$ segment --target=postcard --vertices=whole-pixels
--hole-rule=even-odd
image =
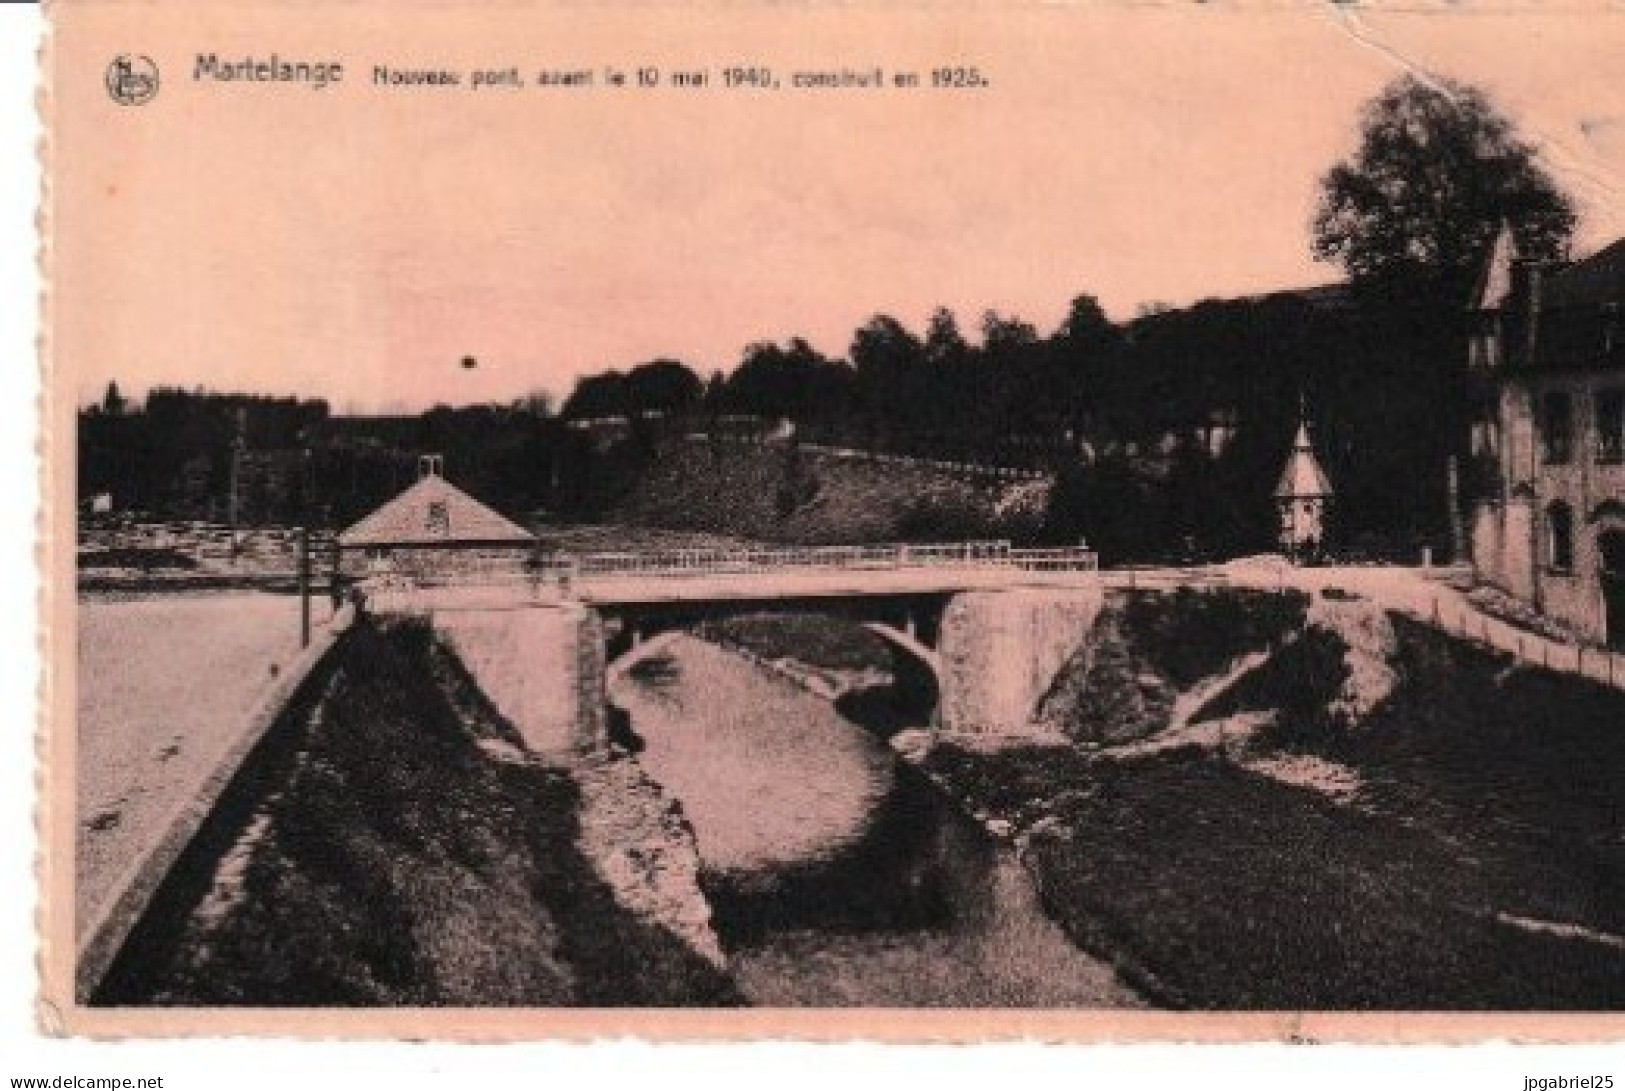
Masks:
[[[225,1035],[435,1039],[1322,1041],[1613,1040],[1625,1034],[1625,90],[1625,8],[1599,3],[912,3],[53,0],[45,55],[46,709],[41,729],[42,1020],[52,1032],[99,1037]]]

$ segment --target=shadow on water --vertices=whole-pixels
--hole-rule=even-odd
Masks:
[[[750,943],[777,929],[819,929],[834,932],[900,931],[951,928],[970,904],[984,902],[995,851],[989,835],[948,801],[921,773],[893,758],[893,786],[874,813],[863,838],[832,857],[781,870],[770,882],[734,883],[713,874],[704,884],[718,929],[725,943]],[[833,702],[837,713],[881,748],[898,732],[929,721],[937,697],[935,683],[899,669],[890,683],[852,689]]]
[[[835,710],[846,720],[862,728],[881,740],[888,740],[902,730],[933,723],[940,698],[938,683],[927,668],[906,656],[893,655],[890,683],[852,688],[835,700]]]
[[[833,857],[782,870],[767,882],[731,883],[726,877],[710,876],[703,881],[717,929],[726,946],[749,945],[778,930],[815,929],[838,933],[952,928],[988,885],[994,852],[990,839],[978,826],[949,805],[919,773],[899,763],[894,787],[876,811],[863,839]]]

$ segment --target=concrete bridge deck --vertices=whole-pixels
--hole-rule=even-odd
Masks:
[[[1029,571],[1013,569],[939,567],[885,572],[859,571],[792,571],[662,577],[631,575],[592,578],[566,586],[524,577],[457,580],[397,587],[374,586],[367,593],[369,608],[382,612],[460,609],[480,609],[571,601],[598,608],[648,605],[949,595],[968,591],[1031,588],[1066,588],[1097,584],[1101,575],[1092,571]]]
[[[368,603],[375,610],[485,609],[571,600],[592,607],[943,595],[980,590],[1077,587],[1095,584],[1100,579],[1096,555],[1086,548],[1014,549],[1006,542],[969,542],[940,545],[904,545],[711,551],[690,550],[636,554],[605,553],[555,557],[530,572],[475,570],[431,581],[369,582]]]

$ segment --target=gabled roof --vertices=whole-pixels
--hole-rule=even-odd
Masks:
[[[1333,493],[1329,482],[1315,457],[1306,424],[1300,423],[1293,449],[1274,494],[1277,499],[1306,499],[1331,497]]]
[[[535,536],[452,485],[439,475],[431,473],[424,476],[405,491],[341,533],[338,538],[340,546],[436,545],[453,544],[528,544],[535,541]]]
[[[1620,239],[1589,257],[1563,268],[1546,279],[1542,293],[1542,305],[1554,308],[1579,307],[1597,307],[1611,303],[1617,306],[1625,303],[1625,239]]]
[[[1585,259],[1569,263],[1543,263],[1547,273],[1540,280],[1540,305],[1546,309],[1578,308],[1594,310],[1606,304],[1625,305],[1625,239],[1619,239]],[[1519,255],[1511,228],[1503,223],[1481,274],[1474,298],[1476,310],[1493,310],[1522,305],[1527,301],[1512,299],[1512,268]]]
[[[1517,243],[1510,224],[1503,221],[1492,246],[1473,299],[1475,310],[1497,310],[1507,305],[1512,289],[1511,271],[1513,262],[1518,258]]]

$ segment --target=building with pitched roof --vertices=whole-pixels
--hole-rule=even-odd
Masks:
[[[1478,577],[1519,597],[1588,640],[1625,649],[1625,325],[1625,238],[1576,263],[1544,263],[1520,259],[1511,230],[1504,227],[1495,243],[1472,302],[1468,366],[1473,412],[1469,482],[1473,497],[1469,535],[1470,554]]]
[[[419,459],[419,479],[404,491],[338,535],[339,571],[346,576],[391,575],[424,582],[466,571],[523,570],[537,547],[537,536],[462,491],[444,479],[442,456],[428,455]]]

